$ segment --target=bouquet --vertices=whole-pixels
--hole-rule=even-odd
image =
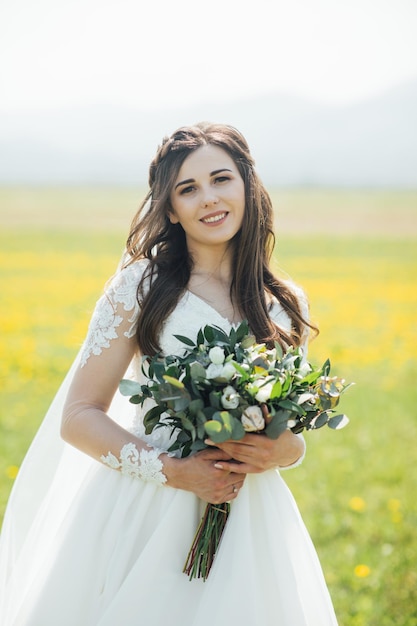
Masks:
[[[156,428],[167,427],[172,430],[174,442],[168,450],[184,457],[206,448],[205,440],[209,438],[215,444],[231,439],[240,440],[248,433],[256,433],[275,439],[289,427],[294,433],[321,428],[325,424],[334,429],[340,429],[349,422],[346,416],[335,411],[342,393],[349,387],[342,378],[330,377],[330,363],[327,359],[321,368],[316,368],[304,359],[302,349],[290,347],[285,353],[277,342],[273,348],[257,343],[245,321],[227,334],[220,327],[207,325],[198,332],[196,342],[182,335],[175,335],[186,347],[182,356],[176,355],[145,357],[141,369],[148,379],[145,385],[129,380],[121,380],[120,393],[130,397],[130,402],[142,405],[148,399],[155,401],[144,417],[145,433],[149,434]],[[197,577],[207,578],[230,510],[230,502],[218,505],[208,504],[183,569],[191,579]]]

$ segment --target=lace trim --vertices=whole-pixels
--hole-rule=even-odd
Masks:
[[[107,456],[101,455],[100,460],[110,468],[120,470],[122,474],[128,476],[140,479],[160,485],[164,484],[167,480],[166,476],[162,473],[163,465],[159,457],[162,451],[158,449],[143,449],[139,452],[134,443],[130,442],[122,447],[120,454],[120,461],[109,451]]]
[[[130,324],[129,328],[122,334],[128,338],[134,337],[136,323],[139,312],[139,307],[136,296],[137,287],[143,268],[143,264],[139,267],[132,265],[119,272],[114,279],[107,293],[98,300],[90,323],[89,330],[81,352],[80,363],[81,367],[85,366],[89,357],[93,355],[101,355],[103,348],[110,348],[110,340],[118,338],[117,329],[125,319],[120,315],[116,314],[117,305],[122,303],[124,311],[132,313],[127,320]]]

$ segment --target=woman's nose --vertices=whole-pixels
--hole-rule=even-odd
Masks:
[[[202,206],[205,208],[210,206],[215,205],[218,203],[218,198],[217,196],[212,189],[209,189],[203,192],[202,201]]]

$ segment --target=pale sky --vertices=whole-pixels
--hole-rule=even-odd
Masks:
[[[270,92],[283,92],[322,102],[345,103],[366,98],[417,76],[417,0],[251,0],[209,0],[203,3],[198,0],[41,0],[0,0],[0,111],[20,110],[103,103],[144,108],[164,108],[200,101],[213,101]]]

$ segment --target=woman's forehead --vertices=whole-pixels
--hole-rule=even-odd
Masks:
[[[223,148],[211,144],[207,144],[199,147],[186,157],[178,173],[177,180],[182,179],[195,178],[199,176],[204,176],[218,170],[228,169],[232,171],[236,171],[236,165],[231,156]]]

